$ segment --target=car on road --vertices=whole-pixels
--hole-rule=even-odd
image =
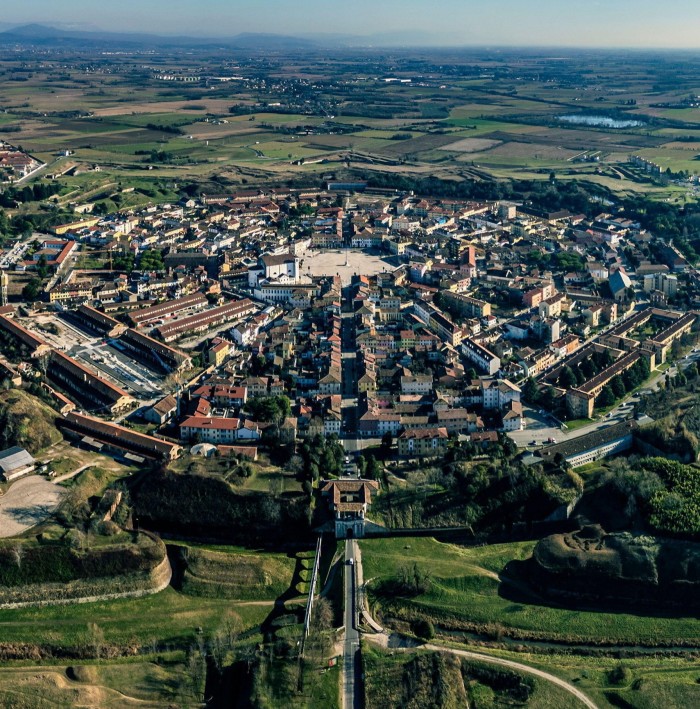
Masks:
[[[347,564],[352,566],[353,564],[354,566],[354,561],[351,557],[351,559],[348,559]]]

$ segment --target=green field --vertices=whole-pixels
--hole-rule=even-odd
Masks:
[[[531,595],[523,602],[521,594],[506,593],[506,598],[501,593],[503,589],[498,576],[510,560],[526,560],[531,554],[535,542],[528,542],[468,548],[438,542],[432,538],[368,539],[361,543],[365,579],[374,579],[369,587],[376,590],[378,581],[392,579],[401,567],[416,564],[433,577],[428,592],[411,598],[402,597],[393,599],[373,594],[379,611],[390,616],[408,619],[423,616],[428,617],[445,626],[523,637],[564,640],[571,642],[607,642],[615,644],[672,644],[676,641],[700,645],[700,618],[689,616],[660,616],[587,610],[573,610],[551,606]]]
[[[610,656],[592,657],[573,654],[568,655],[552,652],[545,655],[525,652],[512,652],[485,650],[484,652],[539,668],[570,682],[583,691],[602,709],[610,707],[631,706],[637,709],[663,709],[697,705],[700,700],[700,672],[694,657],[654,656],[615,658]],[[615,673],[621,667],[625,669],[624,675],[617,677]],[[629,704],[620,704],[620,698]]]
[[[443,653],[439,677],[431,666],[423,667],[423,672],[417,672],[414,666],[417,658],[426,664],[437,656],[433,652],[421,651],[399,654],[379,649],[369,643],[363,643],[363,658],[367,707],[376,706],[388,709],[418,709],[423,706],[456,707],[465,705],[465,701],[471,701],[474,706],[522,706],[528,709],[558,709],[562,707],[577,706],[576,701],[567,691],[543,679],[531,677],[524,673],[508,670],[511,676],[523,678],[532,684],[533,690],[526,702],[515,701],[505,693],[497,692],[491,704],[485,700],[494,692],[486,691],[484,697],[484,684],[468,677],[468,673],[460,671],[460,659]],[[425,672],[431,668],[433,672]]]
[[[158,594],[138,599],[130,599],[75,605],[15,610],[0,610],[0,636],[5,643],[56,644],[60,646],[80,645],[85,642],[89,623],[97,624],[104,633],[105,641],[117,645],[160,643],[186,645],[196,638],[201,627],[203,633],[211,634],[229,620],[239,623],[244,630],[258,626],[270,613],[273,603],[264,601],[261,605],[232,602],[228,600],[193,598],[169,588]]]

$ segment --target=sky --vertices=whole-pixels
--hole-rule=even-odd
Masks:
[[[333,34],[372,36],[376,35],[414,38],[422,43],[453,45],[567,46],[700,48],[700,0],[503,0],[298,0],[119,0],[113,3],[102,0],[22,0],[5,9],[3,21],[15,23],[79,23],[86,29],[225,37],[242,32],[261,32],[292,35]]]

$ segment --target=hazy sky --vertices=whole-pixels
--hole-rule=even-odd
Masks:
[[[505,0],[293,0],[80,0],[24,0],[10,4],[1,19],[7,22],[53,22],[89,24],[107,30],[223,36],[244,32],[270,32],[284,34],[306,34],[315,33],[368,35],[407,32],[427,33],[447,44],[473,44],[668,47],[700,47],[700,0]]]

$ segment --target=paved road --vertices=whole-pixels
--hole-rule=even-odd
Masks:
[[[355,565],[356,544],[355,540],[346,540],[345,551],[344,612],[344,620],[345,630],[343,668],[343,685],[342,696],[344,709],[363,709],[363,695],[360,650],[359,632],[357,628],[357,590],[354,563]]]

